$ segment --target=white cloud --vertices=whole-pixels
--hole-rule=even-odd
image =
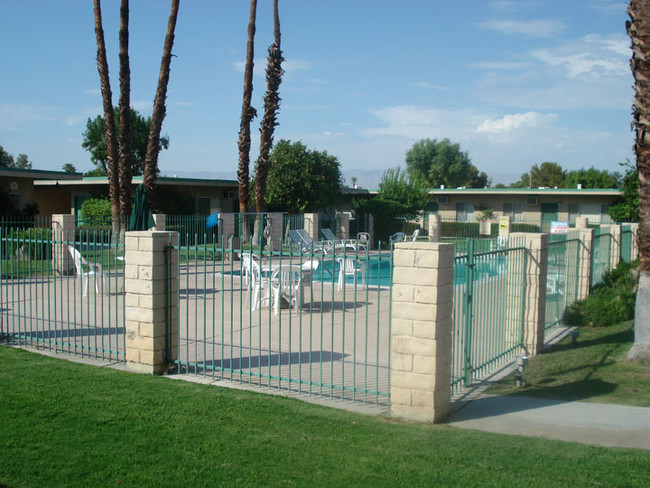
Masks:
[[[481,69],[498,70],[516,70],[527,69],[533,66],[533,64],[529,62],[508,61],[504,61],[498,62],[485,62],[475,63],[471,66]]]
[[[20,125],[33,122],[42,121],[49,121],[57,119],[55,116],[58,109],[53,106],[45,106],[21,104],[0,104],[0,128],[7,130],[15,130]]]
[[[432,84],[428,82],[424,81],[418,81],[420,82],[416,82],[412,83],[412,86],[425,89],[443,91],[448,91],[451,89],[450,87]]]
[[[533,127],[548,126],[553,125],[558,119],[558,114],[544,114],[537,112],[528,112],[524,113],[507,114],[498,119],[487,119],[475,130],[479,133],[490,133],[494,134],[507,132],[511,132],[518,129]]]
[[[566,28],[566,24],[562,22],[554,20],[527,20],[523,21],[511,20],[499,20],[495,19],[479,23],[478,26],[483,28],[504,34],[517,35],[522,35],[535,38],[552,37],[562,31]]]

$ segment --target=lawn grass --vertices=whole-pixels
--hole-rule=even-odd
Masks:
[[[548,440],[452,429],[448,426],[416,424],[334,410],[290,399],[87,366],[0,346],[0,411],[4,417],[0,435],[0,486],[12,487],[181,486],[388,486],[537,487],[586,486],[638,487],[650,484],[650,458],[647,451],[605,448]]]
[[[560,400],[575,400],[650,407],[650,367],[627,361],[627,354],[634,340],[633,321],[628,321],[610,327],[592,328],[579,328],[580,335],[575,346],[571,345],[571,337],[567,338],[532,359],[525,370],[524,376],[527,386],[523,388],[515,387],[513,373],[498,382],[489,389],[487,393],[502,395],[525,395]]]

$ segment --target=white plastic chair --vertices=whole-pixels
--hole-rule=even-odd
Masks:
[[[95,288],[96,294],[99,290],[100,280],[104,291],[107,291],[106,278],[103,272],[101,264],[95,263],[90,264],[84,259],[79,250],[78,250],[72,246],[68,246],[70,254],[72,256],[77,276],[82,277],[82,283],[83,297],[87,296],[89,278],[93,277],[95,284]]]
[[[412,242],[416,242],[418,237],[419,237],[420,231],[420,229],[415,229],[412,235]]]
[[[361,232],[357,234],[357,250],[360,252],[366,252],[368,248],[370,237],[369,233],[365,232]]]
[[[250,267],[249,274],[248,297],[250,301],[251,310],[257,310],[261,305],[263,301],[268,301],[270,298],[269,278],[262,276],[261,269],[259,262],[253,258],[249,260]]]
[[[246,285],[249,289],[251,282],[251,266],[253,261],[258,262],[258,256],[254,254],[249,252],[239,253],[240,257],[241,265],[241,270],[242,278]]]
[[[335,259],[339,264],[339,272],[337,286],[337,291],[341,291],[344,283],[346,276],[353,276],[355,285],[357,281],[357,275],[361,275],[360,276],[361,285],[364,286],[363,273],[364,275],[364,269],[363,265],[357,266],[357,263],[355,259],[350,257],[342,257]]]
[[[302,308],[302,278],[303,266],[293,266],[285,266],[275,269],[271,275],[269,284],[272,295],[274,315],[278,315],[282,296],[288,297],[290,306],[295,307],[295,309]]]

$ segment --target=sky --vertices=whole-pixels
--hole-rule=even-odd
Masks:
[[[327,0],[279,0],[285,75],[280,90],[281,106],[274,140],[287,139],[338,157],[347,185],[353,175],[360,186],[375,189],[385,169],[405,166],[405,154],[418,139],[449,139],[466,151],[476,167],[490,176],[493,184],[514,182],[532,165],[552,160],[568,170],[592,167],[620,172],[619,163],[634,159],[631,120],[633,81],[629,67],[630,43],[625,30],[626,2],[614,0]],[[10,155],[27,154],[35,169],[59,170],[68,162],[84,173],[94,167],[81,144],[87,120],[103,113],[97,66],[92,0],[0,0],[0,143]],[[163,133],[169,136],[171,146],[158,157],[161,176],[236,178],[249,3],[245,0],[181,0],[177,24]],[[131,105],[147,117],[151,114],[170,6],[170,0],[132,0],[130,10]],[[262,115],[267,47],[273,41],[271,0],[258,0],[253,105]],[[114,106],[119,102],[118,57],[119,0],[103,0],[102,7]],[[259,141],[259,118],[253,120],[251,162],[256,158]]]

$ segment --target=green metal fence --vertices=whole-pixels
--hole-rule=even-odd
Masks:
[[[545,333],[549,333],[561,326],[565,310],[578,299],[579,261],[580,239],[569,239],[565,237],[549,243],[546,289],[546,304]]]
[[[604,275],[608,272],[611,266],[611,251],[613,236],[599,226],[594,229],[592,257],[592,264],[591,285],[592,287],[602,283]]]
[[[214,241],[197,246],[179,246],[179,322],[180,354],[176,366],[180,373],[201,375],[260,387],[370,403],[387,404],[389,392],[390,306],[392,253],[385,251],[359,253],[345,250],[346,254],[332,255],[321,253],[272,252],[266,249],[222,248]],[[275,290],[279,289],[281,271],[274,277],[274,270],[289,270],[298,265],[301,281],[297,288],[283,287],[280,307],[275,314]]]
[[[632,225],[628,223],[621,224],[621,260],[630,263],[633,259],[632,253],[633,247],[633,241],[635,237],[633,232]]]
[[[179,233],[179,238],[182,239],[181,245],[188,246],[198,245],[216,239],[223,227],[223,223],[222,219],[218,219],[218,226],[207,229],[207,221],[208,215],[202,214],[195,214],[193,215],[166,215],[165,230],[170,231],[174,231]]]
[[[64,235],[54,234],[52,222],[41,221],[36,228],[33,220],[23,223],[13,222],[11,226],[0,226],[0,257],[1,273],[0,310],[2,339],[10,343],[88,357],[110,360],[124,360],[124,315],[123,292],[124,277],[123,268],[123,246],[112,239],[111,235],[101,230],[76,230]]]
[[[456,255],[454,269],[452,379],[452,393],[457,394],[463,389],[514,359],[522,343],[523,333],[525,253],[525,247],[512,246],[480,251],[476,250],[477,242],[469,238],[464,245],[465,253]]]

